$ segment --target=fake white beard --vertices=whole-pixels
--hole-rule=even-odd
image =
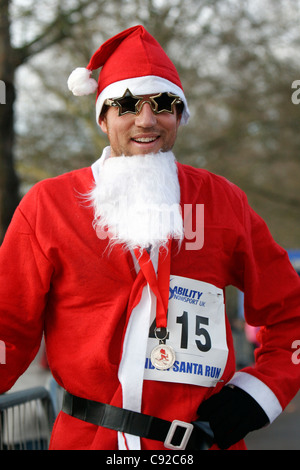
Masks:
[[[162,153],[131,156],[113,157],[106,159],[100,172],[98,180],[90,195],[94,210],[94,227],[99,238],[104,239],[109,238],[110,245],[121,244],[128,249],[156,247],[162,246],[167,247],[169,236],[182,241],[183,235],[183,224],[180,206],[180,188],[178,179],[176,162],[174,154],[170,151]]]

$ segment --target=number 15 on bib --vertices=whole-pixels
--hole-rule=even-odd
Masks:
[[[226,366],[228,355],[228,350],[226,338],[225,309],[223,291],[212,284],[183,277],[170,275],[168,317],[167,321],[168,329],[168,335],[164,345],[171,347],[175,352],[175,360],[170,368],[166,370],[158,370],[153,366],[150,358],[151,352],[158,342],[154,334],[155,324],[155,318],[152,318],[147,347],[144,380],[150,380],[191,384],[200,386],[213,387],[220,381]],[[169,349],[162,344],[161,351],[156,351],[164,360]]]

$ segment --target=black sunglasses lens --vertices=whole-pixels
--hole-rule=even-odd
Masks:
[[[129,96],[117,100],[120,106],[120,114],[131,113],[135,113],[136,111],[136,105],[139,101],[140,100],[133,97]]]
[[[174,102],[175,98],[174,96],[170,96],[166,93],[162,93],[160,96],[153,98],[153,102],[154,100],[157,104],[157,111],[159,112],[166,111],[171,113],[172,111],[172,103]]]

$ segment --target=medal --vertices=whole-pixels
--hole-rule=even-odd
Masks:
[[[167,370],[171,368],[175,361],[175,353],[174,349],[170,346],[165,344],[165,341],[167,337],[168,333],[166,328],[158,328],[160,329],[155,328],[155,335],[157,339],[159,339],[159,343],[151,352],[150,359],[152,364],[156,369],[161,370]],[[163,338],[158,338],[157,331],[159,330],[164,330],[164,334]]]
[[[175,361],[175,353],[172,347],[162,344],[160,344],[154,348],[151,353],[150,359],[152,364],[156,369],[161,370],[167,370],[171,368]]]

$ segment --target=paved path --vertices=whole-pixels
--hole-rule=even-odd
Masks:
[[[12,392],[26,389],[37,386],[44,386],[48,388],[49,381],[52,376],[50,372],[40,367],[37,361],[34,361],[30,366],[26,372],[20,377],[12,388],[9,392]]]
[[[290,403],[282,414],[269,426],[261,430],[249,434],[245,441],[249,450],[300,450],[300,391]]]

